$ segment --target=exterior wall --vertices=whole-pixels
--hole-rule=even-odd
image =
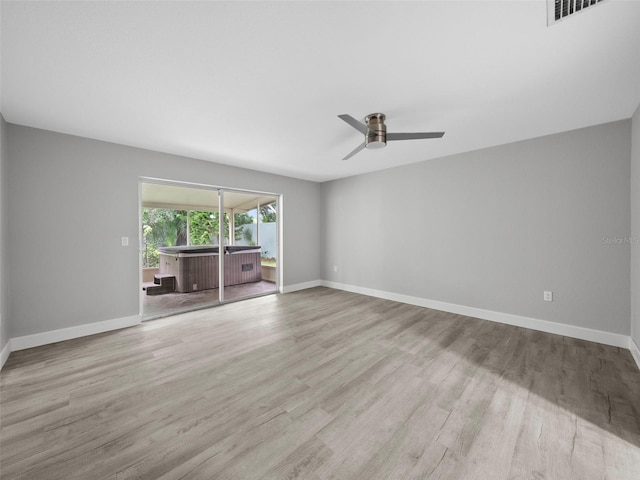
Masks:
[[[148,267],[142,269],[142,282],[144,283],[153,282],[154,280],[154,275],[158,274],[159,272],[159,268],[157,267]],[[99,271],[94,272],[98,275],[99,275]]]

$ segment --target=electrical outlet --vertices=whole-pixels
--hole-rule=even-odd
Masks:
[[[129,238],[127,237],[121,237],[121,244],[124,248],[125,247],[129,245]]]
[[[197,290],[197,285],[195,282],[193,285],[193,290]]]
[[[553,301],[553,293],[550,291],[544,291],[544,297],[543,295],[544,300],[549,302]]]
[[[334,265],[333,269],[335,273],[336,272],[338,271],[338,266]]]

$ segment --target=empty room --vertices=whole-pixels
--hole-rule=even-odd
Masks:
[[[370,479],[567,480],[640,479],[640,2],[631,0],[387,1],[50,1],[0,0],[0,476],[2,480]]]

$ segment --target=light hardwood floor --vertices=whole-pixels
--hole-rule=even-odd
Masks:
[[[274,295],[150,322],[136,327],[13,353],[1,373],[0,464],[2,479],[327,479],[640,479],[640,373],[626,350],[324,288],[317,288],[284,295]]]

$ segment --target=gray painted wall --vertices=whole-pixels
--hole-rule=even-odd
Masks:
[[[207,162],[9,124],[8,176],[9,212],[8,247],[11,253],[8,263],[9,282],[10,336],[15,337],[132,315],[139,314],[138,234],[138,178],[144,176],[272,192],[283,194],[284,246],[284,286],[320,279],[319,242],[320,184]],[[121,247],[121,236],[130,236],[130,247]]]
[[[329,182],[322,184],[323,222],[323,279],[346,284],[629,335],[630,331],[630,245],[615,242],[630,235],[630,169],[631,121],[626,120]],[[543,290],[553,290],[554,302],[543,302]]]
[[[638,106],[632,119],[632,144],[631,167],[631,238],[632,240],[631,249],[631,334],[637,345],[640,346],[640,242],[640,223],[640,106]]]
[[[6,124],[4,118],[0,112],[0,351],[5,347],[10,338],[8,324],[8,311],[6,298],[6,260],[7,230],[6,226],[7,214],[7,195],[6,182],[7,148]]]
[[[638,249],[618,239],[639,237],[640,114],[637,110],[632,121],[617,122],[320,184],[295,179],[2,123],[0,184],[3,209],[11,198],[2,226],[1,245],[12,252],[1,270],[11,278],[0,306],[2,343],[9,338],[138,314],[137,204],[139,175],[284,193],[285,286],[320,279],[624,334],[630,334],[630,317],[636,342],[640,343],[640,306],[631,300],[639,298],[640,261]],[[542,290],[554,291],[554,303],[542,302]],[[120,247],[120,236],[130,236],[132,247]],[[88,278],[87,271],[93,269],[101,273]],[[12,319],[7,330],[8,311]]]

